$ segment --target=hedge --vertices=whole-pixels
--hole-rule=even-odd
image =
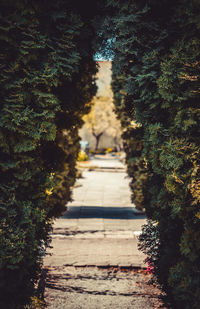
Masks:
[[[200,116],[199,107],[199,31],[200,27],[199,16],[200,9],[198,0],[187,1],[151,0],[119,1],[107,0],[107,4],[89,0],[81,4],[76,0],[57,0],[52,3],[46,0],[41,1],[19,0],[2,0],[0,6],[0,42],[1,46],[0,61],[0,99],[0,166],[1,170],[0,191],[0,287],[1,291],[0,304],[2,308],[21,308],[28,303],[38,277],[45,248],[49,243],[52,220],[64,210],[64,206],[70,199],[71,190],[76,174],[75,164],[78,152],[78,129],[82,123],[81,117],[90,110],[89,103],[96,90],[94,79],[96,68],[93,58],[95,48],[101,44],[105,46],[112,42],[114,54],[113,65],[113,88],[116,111],[124,129],[124,140],[129,174],[132,178],[131,185],[136,206],[141,209],[145,208],[147,215],[150,220],[141,237],[141,247],[146,253],[155,277],[166,295],[166,305],[173,308],[198,308],[200,301],[200,194],[199,120]],[[102,17],[105,12],[109,16],[102,27]],[[111,40],[108,44],[109,32]]]
[[[93,59],[94,50],[92,46],[92,41],[95,34],[89,14],[85,7],[77,6],[76,1],[40,1],[18,0],[14,2],[9,0],[2,0],[0,6],[0,43],[1,47],[0,58],[0,148],[0,167],[1,171],[0,192],[0,308],[23,308],[34,294],[34,289],[40,270],[45,249],[49,245],[51,227],[53,218],[59,216],[64,209],[66,202],[70,200],[71,188],[75,180],[76,172],[75,165],[79,147],[78,129],[82,123],[81,117],[89,110],[89,103],[96,91],[94,80],[96,72],[96,65]]]
[[[149,227],[144,227],[144,233],[141,237],[141,246],[147,255],[148,260],[153,262],[153,273],[166,295],[166,305],[171,308],[199,308],[200,300],[200,182],[200,158],[199,154],[200,138],[200,90],[199,85],[200,35],[199,2],[195,0],[188,2],[184,0],[177,1],[153,0],[119,2],[120,1],[107,1],[115,12],[112,16],[115,32],[113,68],[113,87],[116,111],[124,129],[125,148],[127,155],[128,172],[132,179],[131,186],[133,193],[133,200],[140,209],[145,208],[149,220]],[[152,245],[149,241],[153,224],[155,230],[152,234]],[[155,245],[155,234],[158,239]],[[147,249],[154,247],[154,251]]]

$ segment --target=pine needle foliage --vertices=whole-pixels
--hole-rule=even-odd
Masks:
[[[184,0],[176,1],[157,0],[143,1],[111,1],[107,2],[114,11],[111,16],[115,35],[113,69],[113,88],[117,115],[121,120],[124,131],[125,146],[129,174],[132,178],[131,185],[133,193],[133,200],[137,207],[146,209],[147,217],[156,223],[156,234],[159,238],[156,254],[152,253],[157,258],[153,258],[154,274],[163,289],[167,294],[166,302],[170,308],[199,308],[200,298],[200,203],[199,195],[200,163],[199,149],[200,143],[200,112],[200,81],[199,77],[200,69],[200,10],[199,1],[193,0],[189,2]],[[151,251],[144,247],[150,245],[142,238],[143,247],[152,262]]]
[[[45,249],[50,240],[49,233],[51,229],[52,219],[60,215],[65,208],[66,202],[70,200],[71,188],[75,180],[76,174],[75,166],[79,145],[78,129],[82,123],[81,117],[89,111],[89,103],[96,92],[94,77],[96,73],[96,66],[93,60],[94,51],[91,43],[95,34],[88,11],[85,7],[77,6],[76,1],[33,1],[25,0],[7,1],[2,0],[0,6],[0,115],[0,247],[0,308],[23,308],[33,294],[34,286],[37,280]],[[92,9],[96,9],[93,4]]]

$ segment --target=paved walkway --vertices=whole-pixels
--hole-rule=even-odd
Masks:
[[[127,266],[144,267],[143,261],[145,257],[137,248],[137,237],[145,220],[144,216],[138,212],[130,201],[129,181],[124,172],[113,173],[109,172],[94,172],[84,171],[82,179],[79,179],[73,195],[74,201],[68,205],[68,209],[62,218],[56,220],[54,226],[52,248],[50,252],[54,254],[45,258],[46,265],[53,266],[71,265],[82,266]]]
[[[44,272],[46,277],[45,297],[48,309],[118,309],[147,309],[160,308],[161,303],[158,297],[160,291],[154,287],[147,284],[150,277],[143,269],[144,265],[143,261],[145,257],[137,248],[137,236],[141,230],[141,226],[146,222],[145,217],[136,210],[130,200],[129,182],[124,171],[113,172],[113,167],[119,166],[119,162],[113,158],[99,161],[99,168],[103,168],[104,172],[96,171],[83,171],[83,178],[79,179],[73,193],[74,201],[68,205],[68,209],[62,218],[56,220],[54,225],[52,247],[49,251],[50,255],[46,255]],[[110,168],[108,173],[104,170],[106,166]],[[95,162],[88,162],[90,165]]]
[[[148,284],[151,276],[142,271],[131,269],[83,267],[74,267],[72,266],[53,269],[47,274],[46,283],[46,290],[45,297],[48,309],[144,309],[165,309],[159,299],[160,291],[153,286]]]
[[[96,155],[92,157],[90,161],[82,162],[80,163],[80,167],[89,168],[95,167],[95,169],[101,168],[101,171],[108,169],[113,171],[114,172],[117,170],[125,171],[125,167],[123,163],[118,160],[117,157],[109,155]]]

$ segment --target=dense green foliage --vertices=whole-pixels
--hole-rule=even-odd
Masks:
[[[74,182],[76,174],[75,165],[79,147],[78,129],[82,123],[82,115],[89,111],[89,103],[96,91],[94,76],[96,72],[96,66],[93,60],[92,40],[95,34],[89,14],[85,6],[77,5],[76,1],[54,1],[2,0],[0,6],[0,100],[0,194],[0,308],[21,308],[32,294],[41,264],[44,249],[49,242],[49,233],[51,226],[52,218],[61,214],[67,201],[70,200],[70,189]]]
[[[199,82],[200,62],[200,9],[199,0],[186,1],[158,0],[113,1],[107,0],[108,7],[104,10],[102,0],[100,16],[96,1],[88,0],[80,3],[76,0],[39,1],[21,0],[2,0],[0,6],[0,149],[0,308],[22,308],[32,294],[38,275],[45,247],[48,245],[52,219],[60,214],[69,200],[76,173],[75,164],[79,148],[78,128],[82,125],[82,116],[89,111],[89,103],[96,90],[94,79],[96,68],[93,58],[94,48],[102,44],[103,50],[108,44],[108,37],[112,38],[114,52],[113,71],[113,87],[116,111],[124,129],[124,142],[127,155],[128,172],[132,179],[133,200],[138,208],[145,208],[148,216],[151,220],[141,236],[141,247],[147,255],[155,276],[168,297],[167,302],[172,308],[181,309],[199,308],[200,298],[200,160],[199,152],[200,138],[200,87]],[[105,12],[110,16],[103,25],[102,16]],[[95,32],[95,26],[98,34],[94,42]]]
[[[113,46],[115,54],[113,62],[113,87],[116,109],[124,129],[125,147],[129,174],[132,178],[133,200],[139,208],[145,208],[149,218],[158,223],[156,227],[159,238],[159,247],[153,260],[154,274],[163,289],[167,294],[171,308],[199,308],[200,300],[200,184],[200,157],[199,153],[200,139],[200,85],[199,81],[200,65],[200,6],[198,0],[186,1],[147,0],[124,1],[123,5],[118,1],[111,1],[109,3],[115,11],[112,17],[116,40]],[[151,257],[152,251],[146,248],[145,252]],[[152,247],[147,241],[146,245]]]

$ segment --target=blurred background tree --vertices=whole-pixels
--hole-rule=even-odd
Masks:
[[[96,82],[98,87],[96,96],[93,98],[91,103],[92,105],[90,113],[83,117],[85,124],[81,130],[81,135],[83,139],[88,139],[90,144],[90,148],[94,148],[96,151],[100,147],[107,148],[109,147],[114,148],[119,151],[121,148],[122,143],[121,134],[122,134],[121,123],[117,118],[115,111],[115,106],[113,100],[113,93],[111,87],[111,61],[99,61],[98,64],[99,70],[96,75]],[[92,136],[95,138],[95,143],[93,143]]]
[[[121,136],[121,125],[119,120],[118,120],[114,111],[114,106],[112,98],[112,91],[109,85],[103,96],[95,96],[92,101],[92,107],[90,113],[84,116],[83,119],[85,123],[85,126],[91,133],[96,139],[95,150],[98,150],[99,143],[102,136],[106,134],[112,137],[115,143],[116,147],[120,148]]]

